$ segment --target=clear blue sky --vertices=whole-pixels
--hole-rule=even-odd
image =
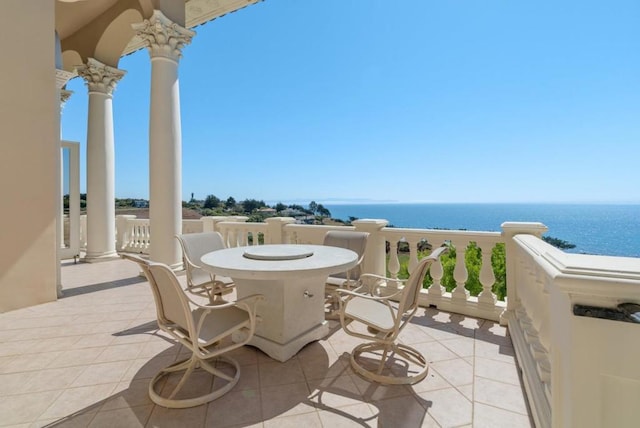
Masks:
[[[414,202],[640,202],[640,4],[639,0],[577,1],[341,0],[267,0],[194,29],[198,33],[183,52],[180,72],[183,149],[183,199],[188,200],[192,191],[199,200],[211,193],[221,198],[262,199],[268,202],[359,200]],[[148,132],[150,61],[146,50],[122,58],[118,67],[128,71],[114,93],[116,197],[148,198]],[[75,92],[63,110],[62,138],[81,142],[82,188],[85,192],[87,91],[80,77],[67,86]]]

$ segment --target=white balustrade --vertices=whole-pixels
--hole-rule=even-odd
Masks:
[[[640,410],[637,405],[640,394],[640,368],[635,357],[640,354],[640,324],[575,315],[576,305],[588,305],[593,315],[600,308],[616,313],[618,304],[627,302],[640,304],[640,259],[632,258],[568,254],[546,243],[537,236],[542,229],[532,224],[527,234],[522,234],[524,226],[512,223],[502,227],[512,235],[507,249],[507,264],[510,299],[509,309],[506,315],[513,345],[521,368],[533,417],[537,426],[576,426],[584,427],[607,426],[621,426],[640,417]]]
[[[398,252],[398,248],[402,246],[408,247],[408,274],[416,266],[420,257],[419,249],[426,241],[433,249],[442,245],[452,245],[455,249],[456,257],[453,275],[456,285],[455,289],[447,293],[441,283],[444,273],[441,260],[431,266],[432,285],[421,292],[420,304],[424,306],[434,306],[440,309],[495,321],[500,321],[502,315],[506,308],[506,303],[498,300],[492,290],[495,281],[491,261],[492,250],[499,243],[505,242],[500,232],[474,232],[466,231],[395,228],[385,227],[380,231],[389,245],[389,254],[388,269],[391,277],[397,278],[400,270],[400,260]],[[482,260],[480,279],[483,289],[479,296],[471,296],[465,285],[468,275],[465,259],[467,247],[474,242],[481,250]]]

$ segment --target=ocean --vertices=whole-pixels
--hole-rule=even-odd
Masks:
[[[566,252],[629,257],[640,257],[640,205],[579,204],[340,204],[324,204],[334,218],[347,220],[351,217],[387,219],[394,227],[415,228],[431,228],[478,231],[500,231],[502,222],[513,221],[541,222],[549,228],[546,235],[566,241],[577,246]]]

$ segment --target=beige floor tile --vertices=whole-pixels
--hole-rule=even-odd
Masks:
[[[300,363],[297,359],[294,358],[282,363],[273,360],[269,362],[261,362],[258,366],[261,386],[263,387],[304,382],[305,378]]]
[[[111,410],[153,405],[148,392],[149,382],[145,379],[141,380],[136,380],[129,382],[120,382],[114,389],[109,397],[104,402],[100,410],[101,412]]]
[[[162,355],[150,358],[138,358],[132,361],[130,366],[121,379],[123,381],[128,381],[134,379],[151,379],[162,369],[176,362],[176,354],[169,355]]]
[[[81,349],[95,347],[103,347],[107,346],[113,342],[114,336],[110,333],[92,333],[85,335],[81,336],[73,345],[73,349]]]
[[[526,415],[528,412],[521,386],[513,385],[479,377],[476,377],[474,384],[474,398],[476,402],[490,405],[499,408]]]
[[[75,387],[111,383],[116,383],[120,382],[132,363],[129,359],[128,361],[121,361],[105,363],[95,364],[86,367],[73,383],[72,386]]]
[[[344,375],[333,378],[325,378],[312,390],[308,401],[321,410],[326,407],[333,408],[365,403],[366,399],[354,381],[352,376],[348,375]]]
[[[476,403],[474,409],[474,415],[473,424],[474,428],[512,428],[516,427],[521,428],[528,428],[533,426],[528,416],[487,405],[480,403]]]
[[[475,355],[475,341],[473,338],[465,337],[458,337],[460,338],[453,339],[441,340],[440,343],[448,349],[455,353],[459,357],[467,357]]]
[[[434,341],[432,342],[422,343],[413,345],[414,348],[424,356],[427,362],[431,363],[459,358],[454,352],[447,348],[438,341]]]
[[[109,384],[94,385],[68,389],[64,390],[52,404],[46,410],[38,419],[59,418],[71,415],[77,413],[88,413],[97,411],[110,396],[117,384],[111,383]]]
[[[476,339],[475,348],[475,356],[481,357],[499,361],[515,363],[515,352],[512,346],[490,342],[482,339]]]
[[[225,427],[250,424],[256,424],[262,421],[261,397],[258,391],[249,389],[237,390],[235,389],[208,404],[205,427]]]
[[[300,414],[291,416],[281,417],[265,421],[263,426],[266,428],[298,428],[302,427],[309,428],[322,428],[322,423],[318,414],[315,410],[313,413]]]
[[[132,344],[117,345],[113,345],[106,348],[95,358],[94,362],[98,363],[105,362],[110,362],[136,359],[145,345],[141,343],[130,343]]]
[[[457,386],[456,389],[464,395],[468,400],[473,402],[474,401],[473,392],[473,384],[467,384],[469,385],[465,385]]]
[[[370,403],[375,412],[378,416],[378,426],[384,427],[388,427],[408,428],[425,426],[426,427],[436,427],[438,426],[433,419],[427,412],[426,407],[427,403],[419,396],[411,395],[410,396],[398,397],[377,401]]]
[[[108,348],[104,347],[96,347],[92,348],[76,349],[67,351],[63,351],[49,364],[49,368],[81,366],[93,363],[99,354]]]
[[[318,412],[323,427],[340,428],[345,428],[359,426],[378,427],[378,416],[373,411],[369,405],[365,404],[354,404],[349,406],[329,408],[320,408]]]
[[[29,354],[24,356],[14,357],[8,357],[12,360],[3,364],[0,360],[0,373],[12,373],[25,371],[40,370],[49,366],[63,351],[55,351],[51,352],[46,352],[39,354]]]
[[[113,410],[99,411],[88,426],[91,428],[100,428],[125,427],[129,428],[144,427],[150,416],[153,406],[151,405],[147,405],[142,407],[122,408]]]
[[[352,380],[353,380],[365,401],[371,401],[384,400],[399,397],[405,397],[413,394],[410,386],[402,385],[386,385],[375,382],[372,382],[358,375],[351,375]]]
[[[519,386],[520,382],[519,374],[517,366],[513,363],[504,362],[487,359],[480,357],[475,357],[475,375],[486,378]]]
[[[416,393],[430,391],[439,389],[450,388],[453,386],[448,382],[438,373],[430,368],[426,377],[421,381],[410,386],[410,389]]]
[[[431,364],[431,368],[439,374],[448,382],[454,386],[465,385],[469,384],[473,382],[473,366],[464,360],[459,358],[451,360],[435,362]]]
[[[79,375],[82,369],[77,367],[69,367],[67,368],[56,368],[37,371],[33,377],[25,384],[25,392],[39,392],[53,390],[61,390],[70,386]]]
[[[29,381],[35,376],[36,376],[36,372],[31,371],[29,372],[23,372],[4,374],[0,375],[0,396],[4,396],[8,395],[19,394],[26,392],[26,387]]]
[[[265,420],[283,416],[306,413],[315,411],[313,404],[308,401],[309,391],[306,383],[297,383],[282,385],[262,387],[260,390],[262,401],[262,413]]]
[[[21,394],[2,397],[0,400],[0,420],[2,425],[6,425],[24,423],[29,423],[39,418],[42,414],[58,397],[62,393],[59,391],[49,391],[45,392]]]
[[[427,403],[426,407],[429,414],[442,426],[448,426],[453,427],[472,423],[472,403],[462,394],[454,388],[449,388],[421,393],[418,395]]]
[[[204,426],[207,414],[207,405],[202,405],[195,407],[183,409],[168,409],[157,405],[154,406],[150,417],[145,427],[156,428],[170,428],[174,427],[178,428],[193,427],[199,427]]]

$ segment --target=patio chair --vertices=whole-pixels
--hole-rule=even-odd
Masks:
[[[187,279],[187,290],[198,295],[206,295],[211,302],[221,299],[221,295],[230,292],[234,286],[233,281],[229,278],[216,276],[202,269],[200,260],[203,255],[210,252],[226,248],[222,236],[219,232],[202,232],[200,233],[195,233],[176,235],[182,249],[184,267],[185,267]]]
[[[362,272],[362,265],[364,258],[369,233],[356,231],[343,231],[331,230],[326,233],[324,237],[323,245],[339,247],[352,250],[358,254],[358,258],[357,265],[347,271],[339,273],[333,274],[327,278],[325,291],[326,299],[326,305],[329,311],[328,316],[331,318],[337,318],[335,312],[338,307],[338,298],[334,290],[339,287],[346,288],[350,288],[359,278]]]
[[[221,397],[235,386],[240,376],[240,366],[238,362],[225,354],[246,344],[254,335],[256,319],[256,304],[264,298],[260,295],[252,295],[233,302],[221,302],[209,305],[200,305],[190,299],[181,287],[173,271],[166,264],[150,262],[138,256],[123,253],[120,257],[137,263],[145,274],[151,286],[156,305],[158,326],[191,352],[191,356],[175,363],[159,371],[149,384],[149,396],[154,403],[167,408],[184,408],[197,406]],[[199,367],[214,376],[213,389],[204,394],[194,397],[176,398],[177,394],[181,391],[190,375]],[[163,377],[184,371],[184,373],[174,388],[170,388],[173,382],[160,383],[159,386],[172,391],[159,393],[156,386]],[[235,343],[228,339],[234,332],[240,332],[241,341]]]
[[[342,328],[348,334],[368,341],[353,348],[350,359],[351,366],[357,373],[369,380],[385,384],[412,384],[420,381],[426,376],[428,369],[427,361],[419,351],[404,344],[398,343],[398,336],[415,314],[418,308],[418,299],[424,278],[431,264],[436,261],[447,248],[440,247],[421,260],[410,275],[403,287],[389,294],[387,287],[381,287],[382,282],[403,281],[372,274],[361,274],[358,287],[352,290],[338,288],[336,292],[340,295],[339,304],[339,315]]]

